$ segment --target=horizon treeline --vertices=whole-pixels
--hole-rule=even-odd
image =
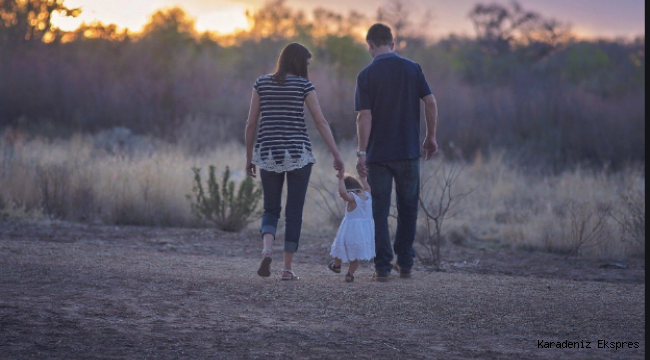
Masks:
[[[311,16],[286,6],[284,0],[274,0],[248,15],[251,29],[225,36],[197,32],[193,20],[180,7],[156,11],[140,33],[121,31],[114,25],[84,24],[71,33],[53,28],[50,21],[53,11],[76,17],[80,10],[65,7],[63,0],[0,0],[0,132],[9,127],[46,136],[66,136],[76,132],[95,132],[118,127],[173,142],[191,142],[194,151],[206,150],[226,141],[241,141],[252,89],[256,77],[273,71],[280,49],[293,40],[305,44],[315,55],[308,73],[318,92],[323,110],[338,140],[355,139],[354,97],[356,74],[371,61],[363,36],[367,27],[378,20],[394,27],[398,53],[421,64],[440,108],[439,142],[446,157],[469,159],[502,147],[523,163],[557,168],[577,164],[620,167],[630,162],[645,162],[645,37],[625,40],[580,40],[572,36],[570,26],[523,8],[517,2],[506,5],[478,3],[467,12],[476,30],[476,37],[447,36],[433,41],[427,35],[427,29],[435,19],[425,14],[417,18],[400,0],[392,0],[369,16],[353,12],[345,15],[319,7]]]

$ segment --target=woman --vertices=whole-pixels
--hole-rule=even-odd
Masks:
[[[247,155],[246,169],[248,176],[256,177],[256,165],[260,167],[260,174],[264,196],[264,211],[260,233],[263,240],[262,260],[257,273],[264,278],[270,276],[271,248],[276,236],[277,224],[280,216],[282,188],[286,176],[288,193],[285,214],[284,267],[281,280],[294,280],[298,279],[292,268],[292,258],[298,247],[302,223],[302,214],[312,166],[315,161],[304,118],[304,105],[306,104],[315,122],[316,127],[334,158],[333,167],[342,174],[344,170],[344,164],[336,145],[328,123],[322,113],[314,87],[308,79],[308,67],[311,54],[307,48],[298,43],[291,43],[282,50],[274,73],[262,76],[255,82],[245,134]],[[259,117],[259,131],[256,131]]]

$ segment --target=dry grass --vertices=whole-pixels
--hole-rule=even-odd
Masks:
[[[186,195],[192,190],[192,166],[205,167],[213,163],[220,172],[229,164],[235,181],[243,179],[244,148],[233,143],[198,155],[188,155],[178,146],[159,144],[146,150],[114,152],[97,147],[91,136],[78,135],[67,141],[48,141],[40,139],[11,142],[0,139],[0,211],[7,217],[38,219],[55,217],[67,220],[99,223],[168,226],[196,226]],[[459,192],[475,189],[461,205],[462,211],[447,222],[447,235],[455,243],[478,242],[569,254],[576,247],[571,236],[572,222],[569,210],[570,204],[578,203],[586,214],[608,208],[615,214],[626,213],[626,200],[620,195],[634,193],[645,197],[645,170],[631,167],[615,174],[579,169],[552,176],[535,174],[513,165],[503,155],[493,154],[488,161],[478,158],[472,163],[457,164],[465,168],[458,179],[456,188]],[[645,241],[626,242],[624,231],[614,218],[607,218],[597,238],[578,249],[581,255],[622,258],[644,254]],[[311,188],[306,206],[303,231],[313,236],[332,237],[338,225],[328,220],[330,216],[316,202],[321,201],[317,190]],[[335,189],[335,176],[331,168],[329,155],[321,149],[317,151],[318,164],[314,168],[312,185],[320,182]],[[342,148],[348,168],[353,169],[355,158],[352,144],[343,144]],[[423,177],[430,176],[440,158],[422,166]]]
[[[627,206],[621,200],[620,193],[634,189],[645,195],[645,175],[640,169],[630,168],[617,174],[609,174],[604,171],[591,171],[579,169],[568,171],[556,176],[543,176],[529,173],[522,169],[508,164],[502,156],[494,156],[488,162],[479,160],[468,166],[459,180],[460,187],[476,189],[468,198],[464,205],[465,211],[458,217],[450,220],[450,224],[466,233],[468,228],[472,231],[467,235],[482,239],[493,239],[525,249],[540,250],[570,254],[575,250],[576,244],[571,233],[575,224],[570,211],[572,206],[578,203],[585,216],[594,218],[594,222],[588,222],[587,226],[591,229],[596,226],[595,217],[605,209],[623,209]],[[580,254],[613,257],[622,257],[644,254],[644,244],[626,242],[621,228],[612,217],[608,217],[594,240],[579,249]]]

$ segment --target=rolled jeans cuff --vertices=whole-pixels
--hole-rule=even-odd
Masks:
[[[284,244],[284,251],[287,252],[293,253],[297,252],[299,243],[295,242],[285,241]]]
[[[275,227],[271,225],[263,225],[260,231],[260,235],[263,239],[264,234],[271,234],[275,241],[276,235],[276,227]]]

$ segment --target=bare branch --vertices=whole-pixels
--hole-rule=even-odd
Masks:
[[[337,223],[342,220],[344,215],[341,207],[337,206],[337,201],[339,198],[338,192],[331,190],[335,186],[327,186],[321,178],[319,181],[316,185],[310,185],[318,194],[322,200],[322,203],[316,199],[315,204],[321,209],[327,213],[332,223]],[[310,198],[314,198],[310,196]]]
[[[597,239],[601,238],[602,233],[606,228],[607,220],[612,208],[608,205],[602,208],[593,210],[589,209],[586,205],[572,200],[568,205],[568,210],[571,222],[571,250],[566,257],[573,255],[577,257],[582,249],[586,247],[591,247],[599,245],[602,241],[598,242]]]
[[[455,185],[459,179],[464,168],[458,169],[456,164],[452,164],[449,169],[443,161],[434,170],[430,176],[421,182],[420,201],[420,205],[424,214],[426,235],[420,237],[421,244],[426,250],[429,257],[425,257],[418,255],[418,259],[424,264],[433,265],[439,268],[441,257],[441,249],[443,241],[443,231],[444,221],[457,215],[463,210],[451,213],[468,195],[472,193],[475,189],[455,195],[453,191]],[[428,186],[433,180],[435,185]]]

